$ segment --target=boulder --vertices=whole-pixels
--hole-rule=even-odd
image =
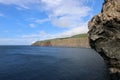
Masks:
[[[89,30],[88,35],[89,33],[89,41],[91,48],[95,49],[104,59],[110,71],[111,76],[112,80],[120,80],[120,0],[104,0],[103,6],[101,11],[98,15],[94,16],[88,24]]]

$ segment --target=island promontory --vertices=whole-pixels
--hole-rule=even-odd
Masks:
[[[75,35],[70,37],[61,38],[51,39],[40,41],[36,41],[36,42],[31,45],[33,46],[49,46],[62,47],[84,47],[88,48],[89,46],[88,35],[86,34],[77,34],[79,35]]]

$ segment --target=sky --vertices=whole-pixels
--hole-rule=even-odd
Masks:
[[[78,34],[87,33],[88,31],[88,22],[93,16],[98,14],[101,11],[103,0],[0,0],[0,45],[29,45],[36,41],[37,41],[56,38],[66,37]]]

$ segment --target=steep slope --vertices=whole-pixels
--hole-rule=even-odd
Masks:
[[[101,13],[93,17],[91,21],[90,21],[88,25],[89,25],[89,36],[90,46],[96,50],[105,60],[110,70],[111,76],[113,80],[120,80],[120,0],[104,0],[103,7]]]
[[[78,34],[80,35],[76,35],[71,37],[62,38],[58,38],[49,40],[42,41],[38,41],[32,44],[34,46],[51,46],[64,47],[89,47],[89,44],[87,34]]]

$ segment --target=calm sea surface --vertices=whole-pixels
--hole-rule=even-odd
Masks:
[[[22,46],[0,46],[0,80],[109,80],[109,75],[108,75],[106,67],[103,60],[95,51],[91,49],[81,48],[66,48],[48,47],[40,47]]]

